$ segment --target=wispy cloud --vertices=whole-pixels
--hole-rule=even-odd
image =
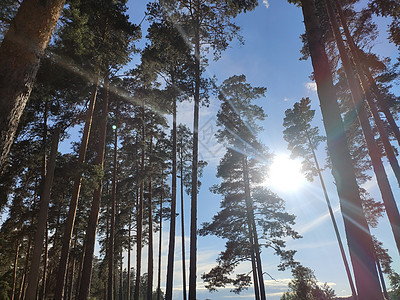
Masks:
[[[269,4],[268,0],[263,0],[263,3],[266,8],[269,8],[270,4]]]
[[[317,86],[315,82],[309,82],[305,83],[305,88],[306,86],[307,90],[315,92],[316,90],[317,92]]]

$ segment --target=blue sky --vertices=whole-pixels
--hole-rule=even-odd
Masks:
[[[269,3],[260,1],[259,7],[254,11],[239,16],[236,21],[241,27],[245,42],[243,47],[236,41],[232,42],[231,47],[223,53],[221,58],[215,62],[211,60],[206,72],[207,77],[215,75],[220,83],[231,75],[245,74],[248,81],[254,86],[262,86],[267,87],[266,97],[257,101],[269,116],[263,123],[264,132],[260,134],[261,141],[275,154],[288,154],[282,133],[283,129],[282,124],[285,110],[292,107],[294,103],[304,97],[311,97],[312,106],[316,111],[315,124],[324,132],[314,83],[309,78],[312,70],[310,61],[299,61],[302,44],[299,37],[304,31],[301,9],[282,0],[269,0]],[[301,240],[288,241],[288,248],[297,249],[296,259],[306,266],[314,270],[317,277],[321,282],[328,282],[339,296],[349,295],[350,291],[325,202],[319,185],[317,181],[311,183],[306,183],[297,190],[290,192],[275,190],[287,203],[287,210],[297,216],[297,223],[295,227],[303,236]],[[204,172],[202,188],[198,200],[198,223],[209,221],[218,210],[220,198],[209,191],[209,187],[219,181],[215,176],[217,163],[223,152],[213,136],[215,132],[215,115],[218,109],[218,100],[211,99],[210,108],[201,108],[200,131],[200,153],[209,163]],[[252,288],[238,296],[229,292],[229,288],[223,289],[216,293],[206,291],[199,276],[215,265],[215,259],[224,246],[224,242],[214,237],[198,237],[198,299],[253,299]],[[263,251],[263,268],[274,280],[266,275],[265,280],[268,299],[279,299],[282,292],[287,291],[287,284],[291,276],[290,272],[279,272],[276,267],[279,262],[269,251]],[[378,228],[372,230],[396,260],[392,266],[399,266],[400,262],[386,217],[383,217]],[[324,175],[342,235],[344,237],[342,220],[335,188],[330,172],[326,171]],[[180,243],[177,239],[174,291],[174,299],[181,299],[181,254]],[[144,15],[146,0],[129,0],[129,13],[133,22],[140,22]],[[383,33],[375,43],[374,49],[381,55],[395,57],[397,53],[396,49],[387,43]],[[178,120],[192,127],[192,103],[185,103],[179,106]],[[163,269],[166,269],[167,232],[163,237]],[[380,199],[376,185],[373,181],[366,186],[373,196]],[[322,145],[318,154],[321,162],[326,158]],[[250,270],[250,265],[243,265],[238,270],[245,272]],[[399,195],[398,185],[393,182],[394,195]],[[385,32],[384,20],[379,19],[380,28]],[[189,208],[186,204],[186,220],[189,221]],[[165,287],[165,273],[161,283]],[[185,231],[189,235],[189,225]],[[394,175],[388,170],[392,179]],[[178,221],[178,233],[180,229]]]

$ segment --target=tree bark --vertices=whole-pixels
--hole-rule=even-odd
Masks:
[[[354,284],[349,265],[344,249],[341,237],[338,229],[337,224],[330,201],[325,184],[315,151],[314,150],[309,134],[306,129],[306,133],[309,144],[309,148],[312,153],[313,158],[320,182],[324,195],[328,208],[328,209],[333,226],[341,254],[347,276],[352,294],[353,299],[355,300],[357,299],[357,295]]]
[[[5,164],[22,114],[34,84],[40,61],[49,42],[53,31],[65,2],[65,0],[42,1],[43,0],[24,0],[21,5],[16,15],[10,24],[9,30],[5,35],[0,48],[0,109],[1,113],[0,120],[0,174],[3,169]]]
[[[98,186],[93,194],[93,200],[90,212],[85,241],[85,250],[83,256],[83,263],[82,274],[85,274],[81,278],[78,297],[79,300],[86,300],[89,298],[92,273],[92,265],[98,222],[99,213],[102,190],[102,178],[98,182]],[[109,87],[109,80],[107,75],[104,81],[104,96],[102,106],[102,112],[101,121],[99,129],[99,135],[97,155],[95,162],[103,171],[104,165],[104,158],[106,139],[108,109]]]
[[[346,38],[352,54],[356,66],[359,79],[362,87],[366,96],[367,103],[379,132],[381,140],[384,146],[385,151],[398,183],[400,186],[400,167],[397,159],[389,139],[385,126],[382,121],[375,103],[372,96],[370,89],[371,89],[371,85],[365,77],[364,74],[365,68],[363,68],[361,61],[358,54],[358,49],[353,40],[348,29],[346,21],[339,3],[336,0],[336,6],[339,14]]]
[[[93,87],[89,104],[86,116],[85,124],[78,158],[77,167],[78,171],[75,178],[72,193],[67,219],[65,225],[64,234],[59,265],[57,274],[55,294],[55,300],[62,300],[64,296],[65,279],[69,256],[70,247],[73,231],[81,186],[82,180],[83,165],[86,158],[86,154],[92,123],[94,109],[97,96],[98,80],[98,76]]]
[[[183,149],[181,149],[180,154],[180,185],[181,207],[181,228],[182,260],[182,268],[183,290],[183,300],[187,300],[186,279],[186,269],[185,240],[185,235],[184,208],[184,194],[183,173],[183,163],[184,165],[183,156]],[[181,140],[181,147],[183,146],[183,142]]]
[[[40,266],[40,260],[43,248],[43,244],[46,227],[52,185],[54,176],[54,172],[56,163],[56,158],[58,150],[58,145],[60,132],[60,128],[57,128],[52,139],[51,152],[49,159],[49,165],[44,181],[42,188],[40,200],[40,207],[38,217],[37,231],[36,229],[30,270],[28,276],[28,285],[26,293],[26,300],[35,300],[37,290]]]
[[[153,223],[152,200],[152,179],[151,175],[153,171],[152,166],[151,159],[152,161],[153,138],[154,137],[150,136],[149,162],[149,171],[150,171],[148,191],[148,207],[149,221],[148,254],[148,278],[147,295],[147,299],[152,299],[153,287],[153,272],[154,274],[153,267],[154,269],[153,261],[154,257],[153,248]]]
[[[197,260],[197,202],[198,180],[198,138],[199,116],[201,74],[200,63],[200,18],[199,14],[200,8],[200,1],[198,0],[196,2],[194,34],[195,76],[194,110],[193,131],[193,147],[192,166],[191,201],[191,212],[190,235],[190,254],[189,277],[189,300],[196,300]]]
[[[157,300],[161,300],[161,272],[162,244],[162,223],[163,203],[163,194],[164,196],[163,183],[164,185],[163,179],[161,179],[161,187],[160,206],[160,221],[159,219],[160,224],[159,235],[158,254],[158,276],[157,295]],[[163,173],[162,171],[162,176],[161,178],[163,178]]]
[[[366,143],[368,151],[377,180],[382,197],[399,253],[400,253],[400,216],[392,190],[380,156],[380,151],[375,140],[374,135],[365,110],[364,105],[363,97],[360,84],[356,80],[356,75],[353,70],[351,63],[345,48],[333,8],[329,0],[326,1],[328,13],[331,25],[337,44],[348,84],[351,92],[354,108],[357,112],[358,119],[362,129]]]
[[[11,300],[14,300],[15,295],[16,279],[17,274],[18,258],[20,245],[18,241],[17,242],[14,261],[13,278],[12,285],[11,296]]]
[[[115,224],[115,214],[116,198],[117,176],[117,157],[118,135],[118,131],[117,133],[118,128],[115,128],[114,133],[114,141],[113,170],[112,188],[111,203],[111,207],[110,234],[108,244],[109,244],[108,251],[108,288],[107,290],[108,300],[113,300],[114,298],[113,276],[114,270],[114,246]]]
[[[144,192],[145,160],[145,103],[143,99],[142,110],[142,150],[141,157],[140,190],[139,201],[138,205],[137,214],[137,249],[136,276],[135,281],[134,300],[139,300],[140,292],[141,267],[142,251],[142,241],[143,219]]]
[[[172,187],[171,210],[171,217],[170,224],[169,241],[168,258],[167,273],[166,296],[166,300],[172,300],[173,284],[174,261],[175,247],[176,225],[176,211],[177,171],[177,139],[176,116],[176,99],[174,99],[173,108],[173,128],[172,130],[173,134],[172,149]]]
[[[30,235],[28,237],[27,251],[26,253],[25,260],[24,271],[22,276],[19,290],[18,299],[19,300],[24,299],[25,294],[26,278],[28,270],[29,259],[30,255],[31,245],[32,239]]]
[[[257,229],[255,224],[253,202],[251,198],[248,164],[246,155],[243,155],[242,169],[243,171],[244,193],[245,197],[246,209],[247,220],[249,229],[250,242],[252,254],[252,261],[253,270],[254,286],[256,298],[257,298],[256,284],[258,280],[259,299],[266,300],[265,286],[264,284],[262,268],[259,245],[258,242]],[[256,272],[257,276],[254,275]],[[255,259],[255,264],[253,261]]]
[[[39,299],[45,299],[46,289],[47,279],[48,259],[48,223],[46,219],[45,233],[44,250],[43,265],[42,284],[41,289],[39,293]]]
[[[127,271],[128,269],[127,276],[127,285],[126,290],[127,296],[127,300],[130,300],[130,285],[131,259],[131,232],[132,212],[132,208],[130,207],[129,217],[128,226],[128,251],[127,256],[128,254],[127,267]]]
[[[325,128],[327,135],[327,139],[328,149],[332,163],[332,170],[340,200],[348,244],[353,267],[358,294],[359,298],[365,300],[381,300],[382,296],[380,288],[374,260],[372,239],[369,230],[362,207],[362,204],[347,143],[343,124],[341,118],[332,79],[328,58],[325,51],[317,18],[315,6],[313,0],[301,0],[303,14],[306,31],[317,88]]]

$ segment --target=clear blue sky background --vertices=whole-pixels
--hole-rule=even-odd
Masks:
[[[265,98],[258,101],[268,115],[263,125],[265,131],[259,136],[263,143],[273,152],[277,154],[284,153],[288,154],[282,133],[283,128],[282,124],[285,110],[292,107],[294,103],[304,97],[311,97],[312,106],[316,111],[315,123],[324,134],[315,87],[308,76],[312,73],[311,61],[299,61],[302,44],[299,37],[304,31],[301,9],[282,0],[269,0],[268,6],[260,0],[260,5],[255,11],[239,16],[236,21],[241,27],[245,42],[243,47],[235,40],[229,49],[223,53],[221,59],[215,62],[211,60],[205,75],[211,76],[216,75],[219,83],[233,75],[245,74],[249,82],[254,86],[265,86],[268,90]],[[319,281],[329,283],[339,296],[351,295],[341,258],[320,186],[317,182],[307,183],[295,192],[276,191],[287,203],[287,210],[297,216],[297,223],[295,227],[304,237],[300,240],[288,241],[288,248],[297,249],[296,259],[306,266],[314,270]],[[209,163],[204,172],[203,183],[198,202],[199,209],[198,224],[209,220],[218,211],[220,197],[209,192],[209,187],[217,182],[216,167],[223,151],[216,143],[213,133],[215,133],[215,115],[218,109],[218,100],[212,98],[210,107],[201,109],[200,132],[200,153]],[[215,265],[215,259],[224,246],[224,241],[211,237],[198,237],[198,299],[254,299],[252,288],[238,296],[229,292],[229,287],[211,295],[203,286],[200,275]],[[269,300],[279,299],[282,292],[287,291],[287,284],[291,276],[290,272],[279,272],[276,267],[279,262],[269,251],[263,251],[263,268],[274,280],[265,275],[266,288]],[[395,261],[393,265],[399,271],[400,262],[386,217],[383,217],[378,228],[372,231],[389,251]],[[395,57],[398,51],[386,42],[385,25],[384,20],[379,19],[380,28],[383,33],[375,43],[374,49],[379,55]],[[329,171],[324,174],[341,232],[344,238],[342,218],[340,214],[337,194]],[[129,0],[129,13],[132,21],[138,24],[144,15],[146,0]],[[175,274],[176,272],[174,299],[181,299],[181,254],[180,243],[177,239]],[[186,103],[179,107],[178,121],[192,126],[192,104]],[[374,180],[366,186],[373,196],[380,199]],[[166,269],[167,233],[163,237],[163,269]],[[322,163],[326,157],[322,145],[318,154]],[[250,271],[250,265],[243,265],[239,270],[243,272]],[[394,194],[399,198],[399,190],[393,181]],[[186,208],[187,215],[186,219],[189,223],[189,209],[188,204]],[[161,283],[165,288],[165,273]],[[188,225],[185,233],[190,234]],[[392,179],[393,174],[388,171]]]

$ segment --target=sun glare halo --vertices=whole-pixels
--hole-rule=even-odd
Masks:
[[[266,183],[269,186],[273,189],[284,191],[294,191],[298,189],[303,185],[305,180],[304,176],[301,172],[301,162],[297,160],[290,159],[287,155],[276,155],[274,158],[269,170],[269,174]]]

